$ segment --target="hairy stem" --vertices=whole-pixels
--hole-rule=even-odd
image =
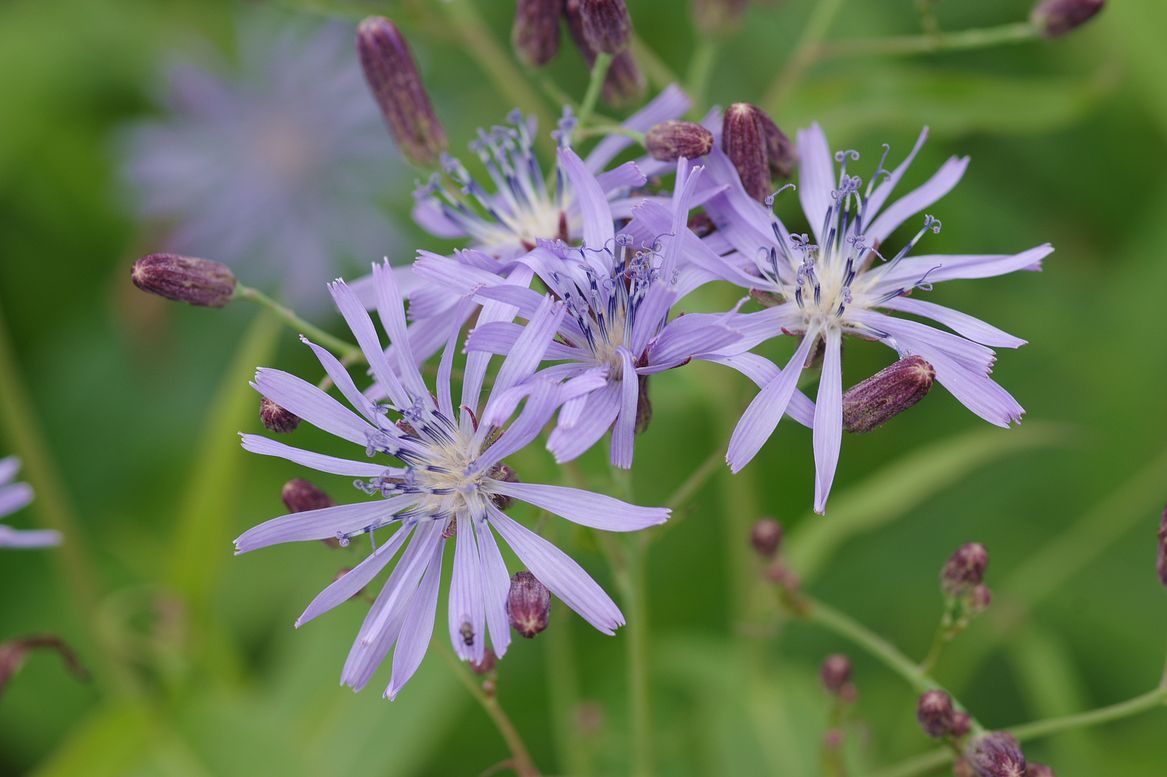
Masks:
[[[584,97],[580,105],[578,116],[578,127],[586,128],[593,115],[598,99],[612,61],[612,55],[604,53],[598,53],[591,69],[589,81]]]
[[[358,363],[365,358],[357,346],[330,334],[302,318],[291,308],[278,302],[260,290],[242,285],[238,285],[234,297],[258,304],[270,310],[284,323],[299,334],[305,334],[317,343],[332,351],[346,364]]]

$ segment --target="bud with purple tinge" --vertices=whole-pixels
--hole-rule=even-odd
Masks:
[[[917,708],[917,719],[924,732],[929,736],[935,738],[941,738],[952,735],[954,727],[954,719],[955,711],[951,696],[942,690],[930,690],[919,697]]]
[[[647,431],[653,417],[653,408],[649,392],[649,375],[639,375],[638,380],[638,390],[634,429],[634,434],[641,434]]]
[[[562,0],[517,0],[515,17],[512,29],[512,44],[520,61],[529,66],[536,67],[545,65],[551,61],[558,52],[560,43],[559,21],[562,8]]]
[[[132,283],[142,290],[172,300],[205,307],[222,307],[232,300],[235,292],[236,280],[230,269],[218,262],[166,253],[149,254],[134,263],[131,274]]]
[[[953,714],[951,732],[951,736],[958,738],[962,737],[969,733],[971,726],[971,717],[965,712],[961,710],[956,710]]]
[[[985,585],[981,584],[974,587],[968,594],[968,610],[971,615],[977,615],[987,610],[991,603],[992,599],[991,590]]]
[[[276,404],[266,397],[262,397],[260,401],[260,419],[266,429],[273,432],[282,434],[294,431],[298,426],[300,421],[299,417]]]
[[[530,572],[520,571],[513,576],[507,598],[507,610],[511,626],[521,635],[526,638],[532,638],[547,627],[551,600],[550,591]]]
[[[289,481],[283,486],[281,494],[282,499],[289,512],[296,513],[332,507],[335,503],[325,492],[309,481],[301,478],[297,478]]]
[[[762,130],[766,145],[768,165],[773,176],[785,179],[790,177],[797,160],[797,155],[794,145],[789,138],[764,111],[758,110],[757,116],[761,124]]]
[[[832,654],[825,659],[820,670],[820,675],[824,686],[828,692],[837,695],[849,684],[852,672],[852,664],[846,656],[841,654]]]
[[[1055,38],[1063,36],[1086,23],[1102,10],[1106,0],[1043,0],[1031,11],[1030,20],[1045,38]]]
[[[594,51],[614,55],[619,54],[627,48],[632,30],[632,23],[625,0],[580,0],[580,14],[584,38]]]
[[[755,551],[764,558],[772,558],[777,552],[781,544],[783,533],[781,524],[773,518],[761,518],[756,521],[751,529],[750,542]]]
[[[709,130],[697,123],[677,120],[670,120],[652,126],[645,136],[645,147],[652,157],[660,161],[673,162],[682,157],[692,159],[707,155],[713,148],[714,136]]]
[[[748,0],[691,0],[691,12],[694,28],[702,34],[715,38],[724,38],[739,31],[748,5]]]
[[[935,372],[932,366],[919,356],[910,356],[900,360],[847,390],[843,396],[843,428],[852,433],[868,433],[918,403],[930,390],[934,382]]]
[[[940,577],[943,591],[950,596],[959,596],[969,593],[982,584],[988,564],[988,554],[984,546],[978,543],[968,543],[959,547],[949,558],[942,569]]]
[[[407,42],[393,23],[382,17],[369,17],[359,24],[357,36],[358,54],[365,77],[391,134],[404,156],[413,163],[424,166],[436,165],[447,146],[446,134],[434,111]]]
[[[977,777],[1026,777],[1027,768],[1024,756],[1015,738],[1010,734],[1003,732],[993,732],[980,736],[968,744],[963,755]]]
[[[491,648],[485,648],[481,661],[471,661],[469,665],[471,670],[477,674],[482,675],[487,674],[493,670],[497,664],[497,656]]]
[[[766,140],[759,109],[747,103],[735,103],[728,108],[723,120],[722,148],[733,164],[747,194],[760,202],[765,200],[772,191]]]
[[[642,97],[647,87],[647,82],[638,67],[629,50],[625,49],[614,56],[608,70],[603,86],[602,93],[604,101],[613,106],[620,106],[637,101]],[[563,12],[571,37],[590,68],[594,64],[597,52],[584,33],[583,16],[583,0],[564,0]]]
[[[1043,764],[1029,763],[1024,777],[1056,777],[1054,770],[1050,766]]]
[[[1157,571],[1162,584],[1167,588],[1167,507],[1162,513],[1158,536]]]

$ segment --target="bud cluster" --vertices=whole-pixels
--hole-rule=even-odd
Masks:
[[[959,738],[965,736],[971,728],[971,718],[967,713],[956,708],[950,695],[942,690],[937,689],[926,692],[919,697],[917,708],[917,719],[924,732],[929,736],[935,738]]]

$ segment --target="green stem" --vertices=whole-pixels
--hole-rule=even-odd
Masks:
[[[520,777],[538,777],[538,772],[521,737],[494,695],[487,693],[465,665],[452,652],[444,643],[440,652],[451,667],[458,679],[487,714],[504,740],[511,754],[513,768]]]
[[[98,607],[103,595],[103,589],[87,551],[89,547],[82,532],[66,488],[36,420],[37,415],[21,377],[3,315],[0,309],[0,417],[9,433],[15,451],[22,459],[24,475],[37,494],[32,509],[46,527],[59,532],[63,538],[61,546],[47,552],[60,569],[67,586],[68,598],[75,606],[98,654],[98,677],[116,692],[128,695],[135,691],[133,677],[113,654],[103,636],[98,619]]]
[[[590,759],[578,730],[576,719],[580,706],[580,696],[575,653],[571,632],[571,611],[558,601],[554,606],[556,611],[553,615],[555,625],[545,633],[548,663],[548,689],[553,720],[554,737],[561,769],[572,775],[584,775],[592,773]]]
[[[593,114],[613,57],[605,53],[598,53],[591,70],[588,86],[580,106],[577,119],[579,128],[586,128]]]
[[[811,55],[813,59],[822,60],[868,56],[905,56],[969,50],[1027,42],[1041,37],[1037,28],[1028,22],[1019,22],[995,27],[971,29],[957,32],[838,41],[818,47]]]
[[[650,46],[645,43],[639,36],[634,35],[631,42],[631,50],[635,59],[644,71],[650,83],[658,89],[662,89],[672,84],[679,83],[679,79]]]
[[[718,51],[718,44],[707,36],[700,36],[691,59],[686,81],[688,94],[695,106],[705,105],[704,95],[706,93]]]
[[[775,112],[784,107],[785,102],[805,70],[814,62],[820,44],[841,8],[842,0],[817,0],[795,49],[782,70],[763,96],[761,105],[770,111]]]
[[[242,285],[236,287],[235,297],[253,302],[269,309],[283,322],[298,333],[307,335],[318,344],[328,348],[344,362],[350,364],[362,361],[364,357],[360,349],[354,345],[330,334],[302,318],[292,309],[278,302],[257,289]]]
[[[596,125],[576,131],[573,136],[578,139],[584,139],[595,136],[620,135],[630,138],[642,146],[644,145],[645,139],[644,133],[617,125],[611,124],[603,124],[601,125]]]
[[[632,747],[632,774],[636,777],[649,777],[654,773],[653,764],[652,719],[650,689],[651,683],[648,656],[649,617],[646,590],[647,545],[639,535],[630,538],[622,589],[627,613],[628,633],[627,648]]]

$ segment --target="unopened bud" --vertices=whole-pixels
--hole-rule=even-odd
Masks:
[[[334,506],[333,500],[322,490],[307,480],[298,478],[289,481],[283,486],[281,494],[282,499],[289,512],[296,513],[326,508]]]
[[[974,615],[979,614],[987,610],[991,603],[992,599],[991,590],[985,585],[981,584],[974,587],[969,594],[968,599],[968,607],[970,614]]]
[[[691,12],[694,28],[701,33],[713,38],[725,38],[739,31],[748,5],[748,0],[691,0]]]
[[[675,120],[670,120],[655,125],[645,134],[645,147],[652,157],[660,161],[672,162],[682,157],[693,159],[706,155],[713,149],[714,136],[709,130],[697,123]]]
[[[953,777],[976,777],[972,767],[968,760],[962,757],[954,762],[952,771]]]
[[[1065,35],[1087,22],[1103,9],[1106,0],[1042,0],[1031,12],[1030,21],[1045,38],[1056,38]]]
[[[559,21],[562,8],[562,0],[517,0],[515,17],[512,29],[512,44],[520,61],[529,66],[535,67],[542,66],[550,62],[558,52],[560,41]]]
[[[260,401],[260,418],[263,425],[270,431],[281,434],[293,432],[299,426],[300,418],[289,411],[281,407],[266,397],[262,397]]]
[[[754,523],[751,529],[750,542],[755,551],[764,558],[773,558],[781,544],[783,533],[781,524],[773,518],[761,518]]]
[[[653,409],[649,391],[649,376],[641,374],[638,378],[638,391],[634,430],[634,434],[641,434],[647,431],[653,415]]]
[[[960,596],[968,593],[983,582],[989,558],[985,547],[978,543],[968,543],[959,547],[949,558],[942,569],[940,577],[942,590],[948,596]]]
[[[978,737],[967,746],[964,755],[976,777],[1026,777],[1027,768],[1024,756],[1015,738],[1010,734],[1003,732],[993,732]]]
[[[954,737],[959,738],[965,736],[971,730],[971,717],[965,712],[957,709],[953,714],[953,720],[950,734]]]
[[[507,599],[507,610],[511,626],[521,635],[526,638],[532,638],[546,628],[548,624],[551,596],[550,592],[531,572],[519,571],[512,577]]]
[[[491,469],[488,475],[492,479],[504,482],[515,483],[520,482],[515,470],[505,463],[500,463]],[[513,503],[513,498],[505,495],[496,494],[491,496],[491,500],[498,509],[505,512]]]
[[[472,671],[479,675],[483,675],[487,674],[493,670],[497,663],[497,656],[491,648],[485,648],[481,661],[471,661],[469,665]]]
[[[785,179],[790,177],[797,160],[797,155],[794,145],[789,138],[765,112],[759,109],[756,114],[761,125],[766,146],[768,166],[773,176]]]
[[[1056,777],[1054,770],[1050,766],[1043,764],[1029,763],[1024,777]]]
[[[820,670],[820,675],[824,686],[828,692],[837,695],[849,684],[852,671],[852,664],[846,656],[841,654],[832,654],[825,659]]]
[[[955,711],[951,697],[942,690],[930,690],[919,697],[917,708],[917,719],[924,732],[929,736],[935,738],[941,738],[951,735],[953,731]]]
[[[435,166],[447,145],[446,133],[435,113],[407,42],[393,22],[381,17],[370,17],[359,23],[357,35],[357,49],[364,75],[394,140],[405,157],[416,165]]]
[[[726,111],[723,122],[722,148],[736,169],[745,191],[755,200],[764,201],[771,193],[772,188],[764,132],[758,109],[747,103],[735,103]]]
[[[629,50],[625,49],[614,56],[608,70],[602,90],[603,99],[609,104],[617,107],[638,101],[643,95],[647,87],[646,80],[636,64]],[[564,0],[563,13],[573,41],[590,68],[594,64],[597,52],[585,34],[582,7],[585,0]]]
[[[910,356],[900,360],[847,390],[843,396],[843,428],[852,433],[868,433],[918,403],[931,389],[936,374],[931,364],[918,356]]]
[[[139,289],[172,300],[204,307],[222,307],[233,299],[236,285],[235,277],[229,268],[219,262],[164,253],[149,254],[134,263],[131,274],[131,280]]]
[[[594,51],[615,55],[621,53],[627,48],[632,30],[632,23],[625,0],[580,0],[580,14],[584,38]]]
[[[1158,536],[1157,573],[1162,584],[1167,588],[1167,507],[1162,513]]]

